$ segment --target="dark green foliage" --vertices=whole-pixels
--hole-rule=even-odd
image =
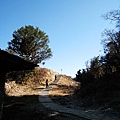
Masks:
[[[9,42],[8,43],[8,51],[14,54],[16,54],[31,62],[33,62],[37,64],[42,62],[44,60],[53,56],[52,55],[51,48],[50,50],[48,43],[49,45],[49,39],[45,32],[41,31],[38,27],[34,28],[34,27],[30,25],[28,26],[22,27],[16,31],[14,31],[13,35],[13,39]]]
[[[77,81],[81,82],[81,87],[87,86],[88,84],[92,83],[96,80],[102,76],[103,76],[104,72],[104,67],[103,67],[99,58],[99,56],[97,57],[93,57],[95,58],[91,59],[90,64],[90,68],[85,69],[81,70],[83,71],[79,70],[76,75],[76,79]]]
[[[81,73],[81,70],[78,71],[76,75],[76,81],[82,82],[81,83],[81,87],[84,87],[91,83],[94,83],[92,82],[96,79],[95,78],[92,74],[90,70],[88,68],[87,70],[83,69]]]
[[[113,74],[109,74],[105,75],[102,77],[101,77],[96,81],[90,83],[83,87],[81,87],[81,88],[76,94],[78,98],[81,102],[83,106],[87,107],[96,106],[105,106],[113,108],[117,107],[119,108],[119,106],[118,106],[120,101],[120,82],[119,77],[120,79],[120,73],[118,72],[114,72]]]

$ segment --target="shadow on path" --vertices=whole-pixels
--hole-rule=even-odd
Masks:
[[[56,80],[52,83],[50,84],[48,88],[43,89],[40,93],[39,97],[37,98],[39,98],[39,102],[47,108],[52,109],[50,110],[54,110],[58,112],[64,112],[62,113],[72,114],[80,117],[86,119],[91,120],[89,119],[94,120],[114,120],[114,119],[103,115],[98,113],[99,114],[96,114],[88,113],[82,110],[79,110],[65,107],[57,104],[52,101],[49,96],[49,92],[52,88],[55,84],[56,85],[60,78],[60,75],[58,75]]]

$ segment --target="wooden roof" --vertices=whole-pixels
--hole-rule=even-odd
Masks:
[[[33,68],[38,66],[38,65],[31,62],[29,62],[19,57],[20,56],[13,55],[3,50],[0,50],[0,72],[3,71],[7,72],[12,71],[27,70],[35,69]]]

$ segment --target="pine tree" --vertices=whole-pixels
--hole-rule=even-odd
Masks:
[[[28,61],[32,62],[37,64],[42,62],[44,60],[52,57],[51,47],[50,49],[49,46],[49,39],[45,32],[41,31],[38,27],[34,28],[33,26],[29,25],[28,26],[22,27],[16,31],[13,32],[13,39],[9,42],[8,43],[8,49],[9,53],[11,50],[13,54],[16,54],[21,57]]]

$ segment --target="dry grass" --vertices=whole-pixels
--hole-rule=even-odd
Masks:
[[[20,84],[16,84],[13,80],[12,82],[5,83],[5,91],[6,95],[11,96],[16,96],[31,95],[39,95],[41,89],[45,88],[45,85],[44,84],[39,86],[32,86]]]
[[[63,75],[62,77],[61,75],[59,82],[58,81],[57,85],[54,86],[50,92],[49,91],[50,96],[64,96],[73,94],[79,87],[79,83],[72,80],[69,76]]]
[[[30,81],[26,83],[20,84],[16,84],[15,81],[12,81],[5,83],[5,90],[7,95],[10,96],[16,96],[31,95],[39,95],[40,91],[46,87],[45,84],[45,80],[44,78],[42,82],[38,84],[37,82],[35,85],[34,81],[32,81],[34,82]],[[71,77],[64,75],[63,74],[60,78],[59,83],[58,81],[57,85],[55,85],[49,93],[52,96],[59,96],[57,95],[61,96],[70,95],[74,93],[79,87],[80,86],[79,83],[72,80],[71,81]],[[47,79],[49,80],[49,85],[52,81],[53,83],[54,77],[51,81],[51,78]]]
[[[49,83],[49,84],[54,81],[54,78],[57,73],[49,69],[45,68],[36,67],[34,71],[34,76],[27,78],[28,79],[24,81],[20,84],[17,84],[15,80],[10,81],[8,76],[7,81],[5,84],[5,93],[9,96],[16,96],[31,95],[39,95],[40,91],[46,87],[45,84],[46,79],[48,79]]]
[[[29,81],[29,84],[26,83],[22,84],[16,84],[15,81],[12,81],[5,83],[6,96],[5,97],[4,109],[3,120],[24,120],[28,119],[31,120],[40,120],[38,119],[45,120],[63,120],[71,118],[71,120],[75,120],[73,119],[79,120],[80,118],[76,116],[63,113],[59,113],[59,114],[55,116],[50,116],[55,112],[45,107],[44,106],[40,104],[38,100],[38,96],[41,90],[45,88],[45,80],[44,78],[40,85],[39,84],[35,85],[35,84]],[[60,80],[57,85],[56,84],[50,92],[50,94],[52,94],[53,96],[60,95],[62,100],[62,96],[69,95],[73,93],[79,86],[80,85],[76,82],[74,82],[70,79],[71,78],[64,75],[64,76],[61,77]],[[49,84],[54,80],[54,76],[53,79],[49,78]],[[48,75],[47,76],[48,78]],[[59,100],[59,97],[58,98]]]

